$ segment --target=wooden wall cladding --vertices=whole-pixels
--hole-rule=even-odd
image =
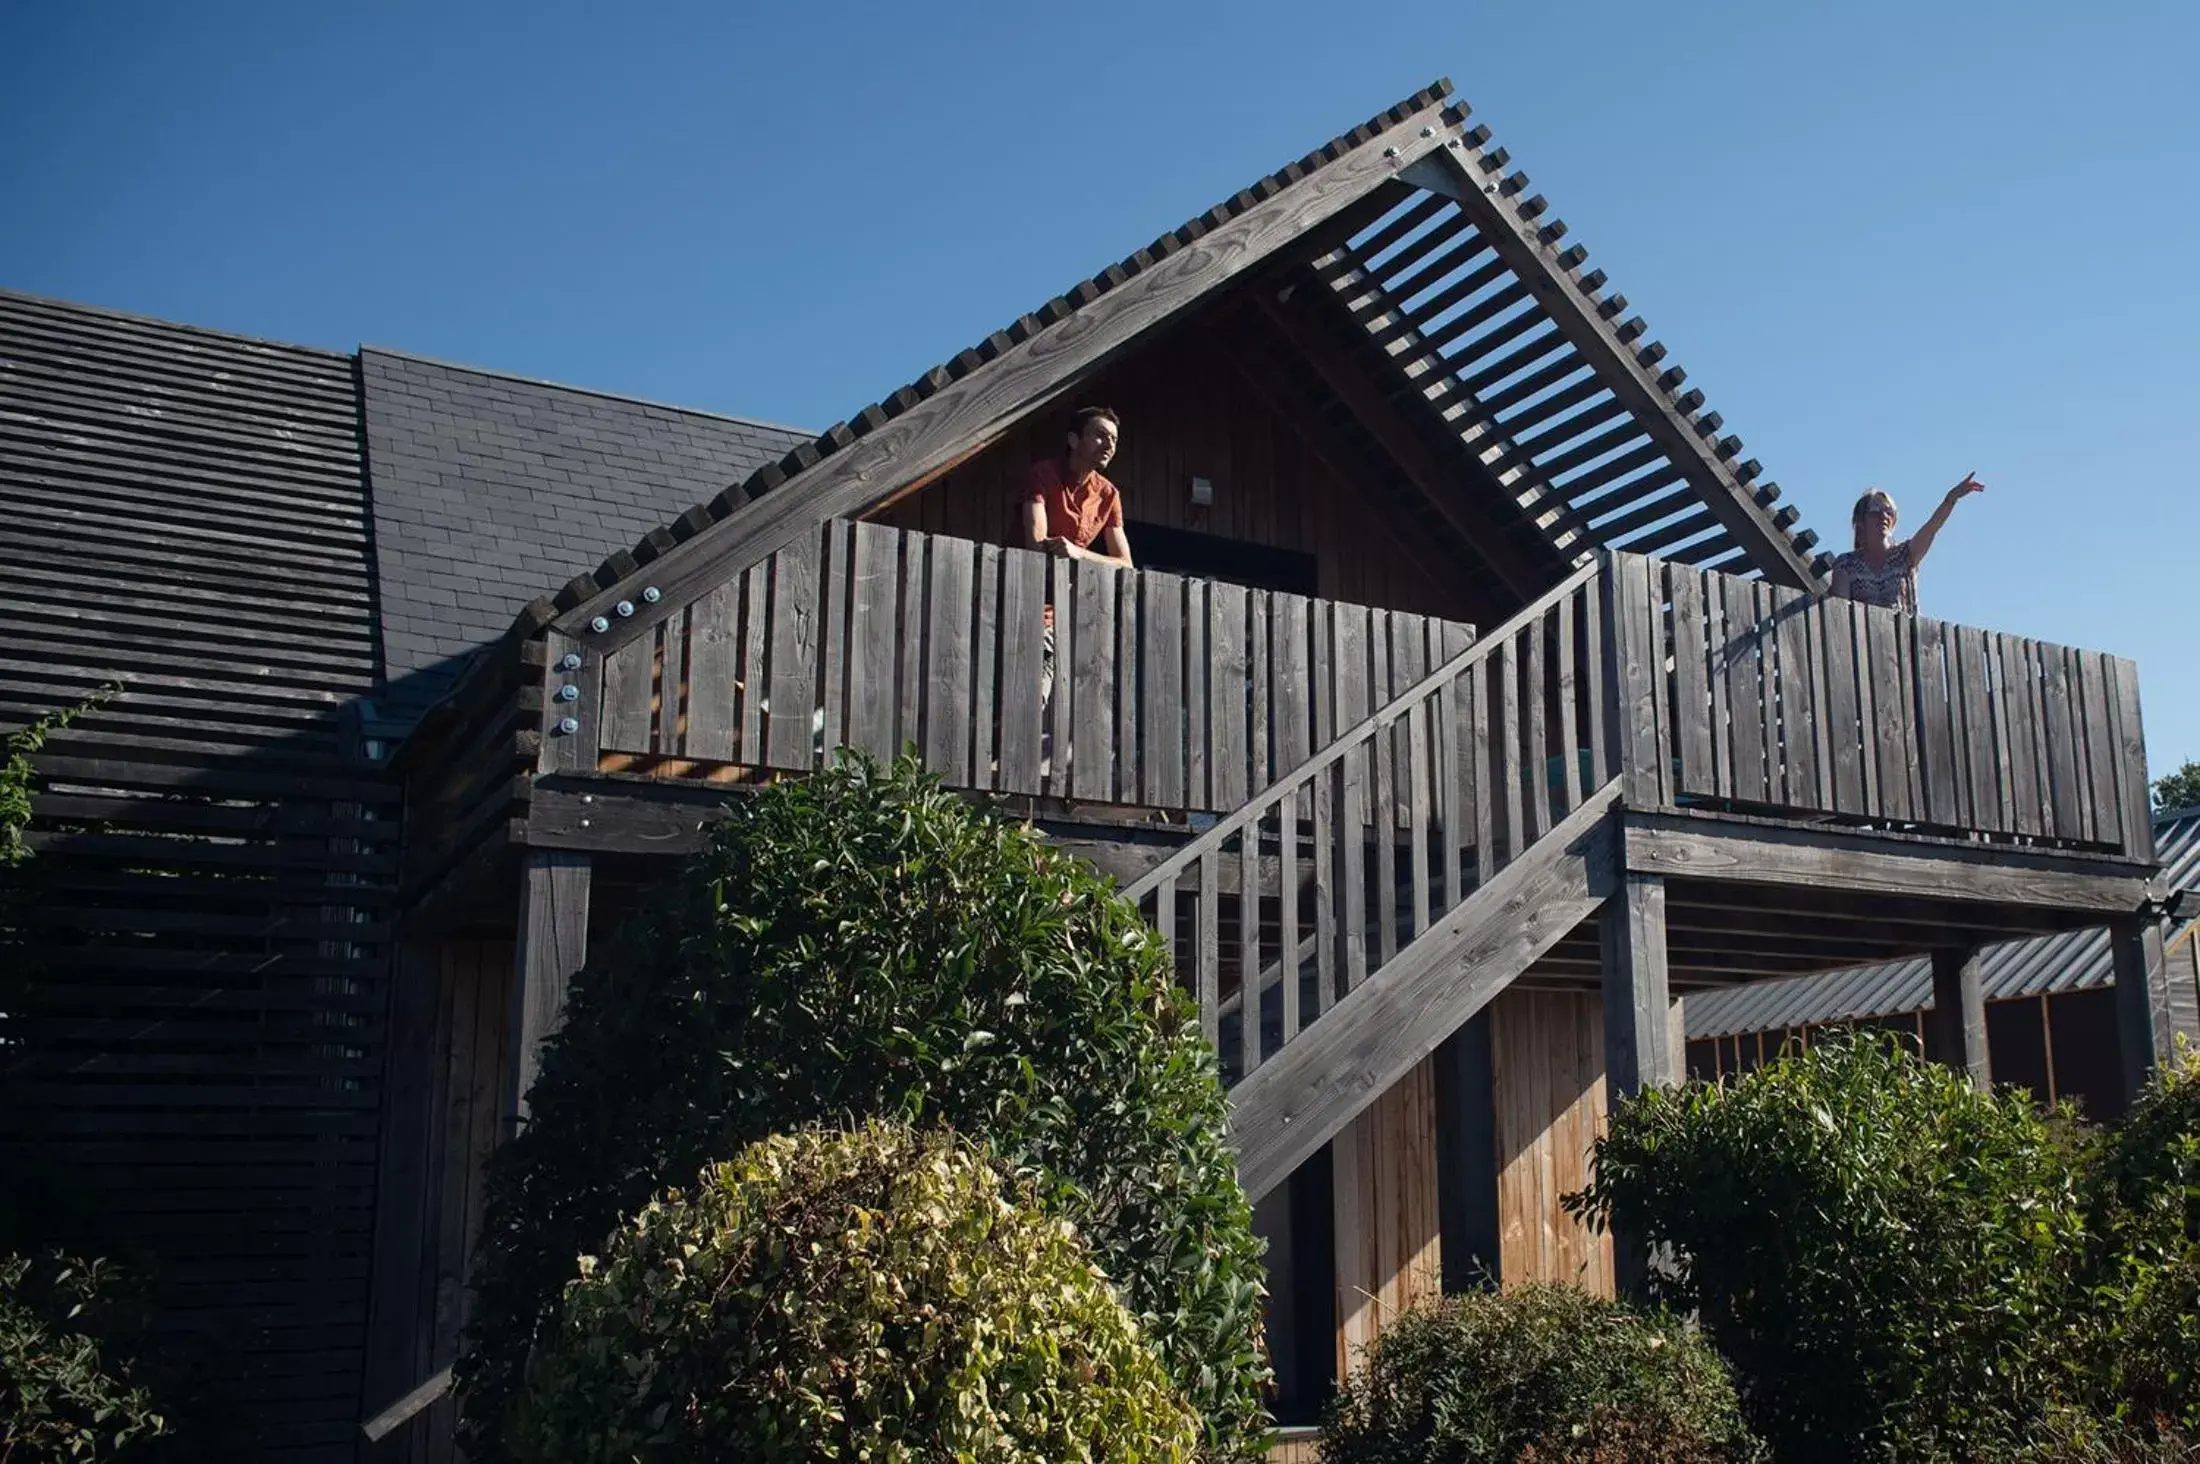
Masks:
[[[1022,545],[1026,478],[1031,464],[1062,450],[1070,411],[1087,404],[1111,406],[1122,414],[1121,448],[1107,475],[1121,488],[1127,518],[1315,556],[1320,597],[1456,619],[1475,619],[1486,608],[1461,580],[1458,566],[1430,553],[1426,535],[1393,492],[1352,462],[1337,462],[1318,439],[1318,424],[1282,415],[1212,343],[1180,331],[1078,390],[1056,410],[1044,410],[984,452],[878,516],[892,525],[1004,545]],[[1196,474],[1214,484],[1212,505],[1191,503],[1191,480]]]
[[[73,1202],[96,1220],[75,1239],[144,1262],[154,1281],[158,1329],[205,1364],[212,1410],[234,1426],[233,1457],[351,1460],[356,1436],[386,1008],[386,947],[398,814],[395,783],[360,754],[343,709],[374,687],[376,658],[354,374],[350,359],[0,294],[0,727],[13,728],[113,681],[126,690],[53,740],[43,756],[22,922],[31,950],[11,953],[0,1083],[0,1169],[55,1182],[51,1204]]]
[[[1498,1184],[1499,1272],[1503,1285],[1545,1280],[1579,1285],[1597,1295],[1614,1294],[1613,1258],[1609,1236],[1595,1235],[1563,1212],[1561,1198],[1586,1186],[1590,1152],[1606,1112],[1602,994],[1507,990],[1490,1004]]]

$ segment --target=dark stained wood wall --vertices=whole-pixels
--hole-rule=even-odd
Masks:
[[[0,294],[0,730],[116,681],[125,693],[55,739],[43,756],[24,918],[31,950],[0,952],[9,987],[0,1000],[0,1201],[148,1274],[159,1334],[200,1375],[192,1398],[163,1401],[221,1427],[211,1457],[347,1461],[353,1458],[369,1264],[398,789],[359,747],[346,707],[373,688],[376,664],[355,381],[350,359]]]
[[[1071,412],[1083,405],[1110,406],[1123,416],[1119,454],[1107,474],[1123,490],[1126,518],[1314,556],[1320,597],[1472,621],[1473,596],[1458,578],[1473,571],[1450,565],[1394,509],[1394,489],[1369,479],[1366,469],[1333,463],[1323,451],[1319,426],[1276,410],[1197,329],[1182,330],[1110,370],[937,482],[878,515],[886,523],[994,543],[1022,544],[1023,489],[1030,464],[1060,451]],[[1194,475],[1214,483],[1214,503],[1204,508],[1190,502]]]

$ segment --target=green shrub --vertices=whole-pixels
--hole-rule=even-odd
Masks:
[[[105,1266],[48,1253],[37,1258],[0,1253],[0,1460],[94,1460],[113,1457],[134,1444],[162,1435],[166,1430],[147,1393],[104,1356],[99,1341],[85,1329],[98,1315],[108,1279]]]
[[[2007,1457],[2071,1426],[2065,1415],[2082,1398],[2080,1260],[2087,1232],[2078,1191],[2080,1147],[2065,1120],[2043,1114],[2018,1090],[1981,1095],[1952,1070],[1914,1058],[1885,1033],[1824,1041],[1728,1085],[1646,1091],[1619,1106],[1596,1150],[1593,1183],[1568,1205],[1671,1249],[1652,1293],[1678,1310],[1692,1311],[1734,1368],[1750,1421],[1783,1460]]]
[[[1207,1429],[1207,1448],[1219,1457],[1249,1457],[1264,1443],[1261,1252],[1226,1140],[1224,1092],[1165,948],[1132,906],[1081,863],[946,793],[907,759],[884,771],[862,761],[735,800],[699,855],[575,979],[562,1031],[546,1048],[527,1127],[492,1164],[469,1353],[460,1367],[469,1455],[490,1462],[529,1347],[553,1314],[573,1263],[655,1193],[771,1134],[880,1116],[951,1127],[977,1140],[1034,1186],[1043,1206],[1076,1226]]]
[[[2122,1122],[2102,1136],[2088,1169],[2087,1208],[2096,1237],[2093,1273],[2101,1323],[2096,1354],[2101,1386],[2109,1399],[2140,1426],[2200,1432],[2200,1057],[2189,1051],[2146,1086]]]
[[[1704,1342],[1662,1315],[1645,1315],[1566,1286],[1538,1284],[1503,1293],[1470,1293],[1407,1313],[1385,1328],[1369,1353],[1364,1371],[1343,1388],[1324,1428],[1320,1457],[1327,1464],[1510,1464],[1514,1461],[1608,1461],[1612,1464],[1698,1464],[1758,1457],[1724,1365]]]
[[[953,1136],[874,1122],[849,1134],[815,1130],[765,1140],[702,1173],[691,1195],[673,1191],[619,1227],[602,1258],[583,1257],[554,1330],[531,1365],[512,1441],[520,1458],[545,1464],[737,1459],[1189,1460],[1198,1426],[1073,1229],[1030,1203],[1012,1203],[985,1158]]]

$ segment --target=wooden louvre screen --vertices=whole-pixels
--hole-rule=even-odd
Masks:
[[[151,1279],[156,1327],[196,1369],[195,1398],[162,1402],[220,1427],[215,1450],[237,1458],[350,1460],[355,1453],[399,794],[350,732],[350,703],[373,689],[376,664],[355,381],[351,360],[0,294],[0,724],[12,727],[112,682],[124,691],[53,740],[41,758],[27,889],[0,1022],[0,1164],[49,1217],[72,1213],[70,1242],[138,1263]]]

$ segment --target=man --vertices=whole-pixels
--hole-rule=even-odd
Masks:
[[[1067,560],[1086,559],[1127,569],[1134,565],[1125,530],[1120,491],[1102,472],[1115,455],[1121,427],[1118,417],[1110,408],[1086,407],[1075,413],[1062,456],[1034,463],[1029,470],[1025,530],[1031,547]],[[1055,677],[1054,612],[1050,601],[1045,610],[1041,688],[1043,705],[1050,699]]]

